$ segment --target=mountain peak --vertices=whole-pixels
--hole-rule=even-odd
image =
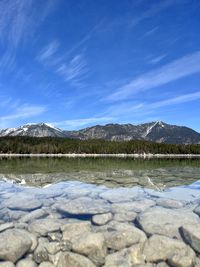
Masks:
[[[21,126],[17,128],[11,128],[0,131],[0,136],[20,136],[43,137],[64,137],[87,140],[88,139],[98,139],[118,141],[139,140],[144,140],[162,143],[181,144],[200,144],[200,134],[193,130],[187,127],[185,127],[167,124],[162,121],[153,121],[155,122],[146,123],[138,125],[128,124],[115,124],[111,123],[104,126],[98,125],[90,127],[77,131],[63,131],[59,129],[48,123],[29,123],[25,125]]]

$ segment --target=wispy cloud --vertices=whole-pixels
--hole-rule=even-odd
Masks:
[[[114,119],[110,117],[93,117],[91,118],[78,119],[70,120],[66,120],[58,122],[53,122],[49,123],[52,124],[58,127],[66,129],[77,129],[84,126],[88,126],[92,124],[97,124],[102,123],[100,124],[107,123],[108,123]]]
[[[142,75],[119,88],[113,93],[109,95],[106,99],[110,101],[117,101],[126,99],[133,95],[153,88],[164,85],[168,83],[190,75],[196,73],[200,72],[200,51],[196,52],[188,55],[176,60],[161,67],[162,68],[155,69]]]
[[[24,119],[34,117],[42,114],[47,110],[46,106],[32,105],[25,104],[21,106],[16,108],[13,112],[7,115],[0,117],[0,120],[1,122],[9,120],[13,120]]]
[[[71,59],[71,61],[67,64],[63,64],[57,68],[57,72],[64,77],[65,81],[70,82],[74,85],[79,85],[79,86],[83,84],[82,81],[86,74],[87,74],[88,70],[87,64],[85,59],[83,55],[81,54],[79,54],[77,55]]]
[[[146,114],[150,114],[156,110],[167,106],[171,106],[190,102],[195,101],[199,101],[200,99],[200,91],[198,91],[193,93],[180,95],[175,97],[172,97],[167,99],[149,103],[149,102],[136,103],[134,102],[124,102],[120,104],[116,104],[109,107],[105,113],[104,115],[110,114],[110,115],[114,117],[121,116],[130,116],[130,114],[134,114],[134,116],[142,116]]]
[[[180,4],[184,1],[180,0],[163,0],[159,2],[157,0],[155,4],[148,8],[149,9],[145,11],[137,17],[133,18],[130,24],[131,27],[133,27],[135,26],[146,19],[150,18],[154,16],[160,12],[167,9],[176,4]]]
[[[16,60],[19,49],[23,49],[25,43],[33,37],[36,31],[40,25],[45,19],[53,10],[57,1],[49,0],[44,1],[24,0],[1,0],[0,3],[0,48],[2,53],[0,61],[0,66],[1,72],[11,72],[15,70],[17,65]]]
[[[47,46],[42,49],[42,50],[38,55],[36,59],[41,62],[44,63],[47,61],[51,60],[53,56],[54,56],[57,51],[59,47],[59,42],[56,40],[54,40],[50,42]]]
[[[165,55],[161,55],[153,58],[149,61],[149,63],[154,65],[155,64],[156,64],[163,60],[166,56],[166,53]]]

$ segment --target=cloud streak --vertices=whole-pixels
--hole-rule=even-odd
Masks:
[[[34,117],[42,114],[48,109],[44,106],[32,105],[25,104],[20,107],[16,108],[13,112],[5,116],[0,117],[0,121],[3,122],[1,121],[13,120],[24,119]]]
[[[78,85],[80,86],[82,82],[82,80],[87,73],[88,69],[87,70],[87,65],[86,60],[85,60],[83,55],[81,54],[79,54],[74,57],[73,57],[69,63],[70,64],[62,64],[62,65],[58,67],[57,72],[64,77],[65,81],[73,83],[74,85]]]
[[[36,59],[40,62],[42,63],[46,63],[48,61],[52,59],[52,58],[58,50],[59,46],[59,42],[56,40],[54,40],[51,42],[44,48],[42,50],[39,54]]]
[[[52,124],[58,127],[63,128],[72,129],[76,129],[81,127],[86,126],[93,124],[103,123],[107,123],[113,120],[113,118],[111,117],[91,117],[93,118],[76,119],[70,120],[66,120],[58,122],[53,122],[49,123]]]
[[[155,69],[142,75],[119,88],[113,93],[106,97],[106,100],[113,101],[117,101],[127,99],[135,94],[140,93],[153,88],[158,87],[177,80],[188,76],[200,72],[200,51],[187,55],[163,66],[161,68]]]
[[[169,106],[171,106],[186,103],[194,101],[199,101],[200,99],[200,91],[198,91],[193,93],[187,94],[185,94],[167,99],[150,103],[145,102],[141,103],[126,102],[119,104],[112,105],[105,113],[104,115],[109,114],[114,117],[121,116],[126,116],[132,114],[134,114],[134,116],[140,116],[142,115],[151,113],[158,109]]]

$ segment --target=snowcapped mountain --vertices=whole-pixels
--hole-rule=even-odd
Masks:
[[[0,131],[0,137],[5,136],[21,136],[44,137],[65,137],[79,139],[84,140],[93,139],[116,140],[120,141],[131,140],[144,140],[156,142],[160,143],[179,144],[200,144],[200,133],[197,132],[187,127],[167,124],[161,121],[157,121],[155,122],[145,123],[140,125],[124,124],[108,124],[104,126],[98,125],[77,131],[64,131],[46,123],[34,124],[27,124],[23,126],[16,128],[11,128]]]
[[[197,132],[187,127],[182,126],[170,125],[165,123],[161,121],[152,122],[138,125],[126,124],[108,124],[104,126],[99,125],[83,129],[79,131],[66,131],[65,133],[68,137],[72,138],[85,139],[94,139],[115,140],[123,141],[126,140],[144,140],[162,143],[181,144],[196,144],[200,143],[200,133]]]
[[[41,137],[66,137],[66,136],[63,132],[63,131],[49,124],[45,123],[41,123],[39,124],[27,124],[23,126],[21,126],[17,128],[10,128],[3,130],[0,131],[0,136],[22,136]]]

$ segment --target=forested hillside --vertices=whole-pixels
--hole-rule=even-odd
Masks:
[[[53,153],[88,153],[111,154],[123,153],[130,154],[136,153],[171,154],[200,154],[200,145],[184,145],[162,144],[145,141],[127,141],[121,142],[115,141],[93,140],[78,140],[74,139],[54,138],[48,137],[44,138],[22,137],[0,137],[0,153],[48,153],[46,154]]]

